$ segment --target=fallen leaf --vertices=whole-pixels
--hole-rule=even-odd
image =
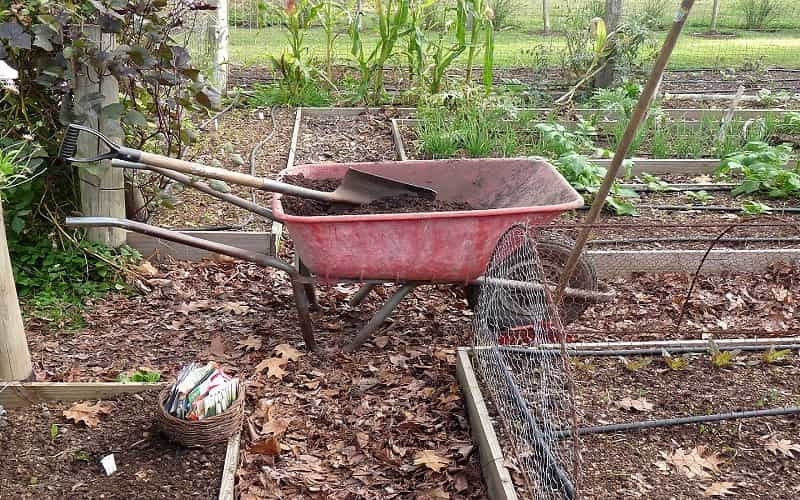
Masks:
[[[450,494],[446,492],[440,487],[438,487],[430,490],[426,490],[418,492],[416,498],[422,500],[450,500]]]
[[[240,302],[224,302],[221,307],[217,309],[223,312],[238,315],[244,315],[249,311],[250,307]]]
[[[439,455],[434,450],[423,450],[414,455],[414,465],[422,465],[438,473],[449,465],[449,460]]]
[[[134,271],[139,274],[152,277],[157,275],[158,271],[153,264],[146,260],[134,268]]]
[[[288,344],[280,344],[274,348],[274,351],[278,353],[278,355],[287,360],[292,361],[296,361],[304,354]]]
[[[226,348],[224,339],[218,335],[212,338],[209,346],[206,351],[209,356],[217,358],[226,357]]]
[[[208,309],[210,306],[210,302],[207,300],[202,300],[198,301],[192,301],[188,303],[183,303],[179,305],[176,309],[179,313],[187,314]]]
[[[362,432],[357,432],[356,435],[356,441],[359,447],[363,449],[364,448],[368,445],[369,441],[369,434]]]
[[[255,454],[274,456],[279,456],[281,449],[278,439],[274,436],[262,439],[254,442],[248,451]]]
[[[242,348],[246,351],[250,350],[255,351],[260,350],[262,346],[262,338],[258,337],[251,336],[239,341],[238,346]]]
[[[615,403],[618,408],[629,410],[642,411],[648,411],[653,409],[654,405],[643,398],[639,399],[633,399],[629,397],[625,397]]]
[[[264,423],[260,431],[264,434],[272,434],[276,436],[280,436],[284,434],[288,428],[289,422],[285,420],[278,418],[274,418],[276,419],[271,419]]]
[[[379,336],[374,339],[374,343],[377,347],[382,349],[386,347],[388,345],[390,338],[387,336]]]
[[[267,378],[273,377],[281,379],[285,373],[284,366],[286,365],[287,361],[281,358],[273,357],[262,360],[255,368],[256,375],[266,369],[268,369]]]
[[[703,478],[709,478],[710,474],[706,471],[719,472],[718,466],[725,462],[719,458],[718,454],[712,453],[706,453],[706,446],[698,446],[687,452],[680,448],[674,452],[670,453],[661,452],[661,456],[664,457],[667,463],[675,467],[676,471],[690,478],[698,477]]]
[[[394,365],[404,369],[407,368],[407,363],[406,363],[409,358],[400,354],[389,355],[389,361]]]
[[[703,497],[721,496],[732,495],[736,493],[732,489],[735,488],[735,484],[731,482],[715,482],[704,488]]]
[[[94,428],[99,424],[100,417],[101,415],[110,413],[110,408],[100,404],[99,402],[93,405],[89,405],[86,401],[81,403],[77,403],[68,409],[63,411],[63,415],[68,419],[72,420],[76,423],[83,422],[87,427]]]
[[[785,439],[781,439],[779,440],[773,437],[765,445],[766,449],[776,455],[779,453],[789,458],[795,458],[794,453],[800,453],[800,444],[793,443],[792,441]]]

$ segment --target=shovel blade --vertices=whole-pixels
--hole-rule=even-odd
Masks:
[[[340,185],[332,194],[336,198],[342,202],[356,204],[366,204],[379,199],[401,196],[412,196],[435,201],[437,194],[435,190],[425,187],[400,181],[372,173],[366,172],[349,167]]]

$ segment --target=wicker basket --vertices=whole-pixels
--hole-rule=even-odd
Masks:
[[[218,415],[200,420],[186,420],[177,418],[167,412],[164,408],[164,403],[169,396],[170,388],[168,387],[160,393],[157,418],[160,430],[171,440],[187,447],[205,447],[226,441],[234,434],[241,431],[244,418],[245,386],[240,383],[237,398],[228,409]]]

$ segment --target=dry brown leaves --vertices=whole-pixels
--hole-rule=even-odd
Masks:
[[[788,458],[796,459],[795,453],[800,454],[800,444],[795,443],[787,439],[778,439],[773,436],[766,436],[764,437],[769,440],[764,444],[766,449],[775,455],[781,454]]]
[[[731,482],[714,482],[704,488],[703,495],[705,497],[724,496],[737,494],[732,490],[737,486]]]
[[[88,427],[93,428],[99,425],[101,415],[107,415],[111,413],[111,408],[98,402],[91,406],[87,401],[75,404],[68,409],[63,411],[63,415],[68,419],[72,420],[76,423],[80,423],[82,422]]]
[[[286,359],[275,357],[271,357],[263,360],[255,367],[255,373],[258,374],[267,368],[267,378],[273,378],[282,379],[286,372],[283,368],[287,363]]]
[[[669,470],[669,466],[673,466],[677,472],[684,475],[689,478],[710,478],[711,474],[708,471],[716,473],[719,472],[719,465],[725,463],[718,454],[707,451],[706,447],[701,445],[694,448],[688,452],[681,448],[669,453],[660,451],[660,455],[665,459],[656,463],[657,467],[663,471]]]
[[[434,450],[423,450],[414,455],[414,465],[423,465],[437,473],[440,472],[447,467],[450,462],[447,458],[443,457]]]
[[[614,403],[619,408],[627,410],[632,410],[642,412],[648,411],[653,409],[654,405],[646,400],[645,398],[638,399],[634,399],[629,397],[625,397]]]

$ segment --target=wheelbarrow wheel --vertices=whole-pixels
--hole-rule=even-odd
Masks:
[[[575,243],[571,238],[553,232],[539,232],[536,237],[537,254],[548,284],[553,285],[558,283],[564,268],[574,247]],[[582,254],[578,260],[575,271],[568,284],[570,288],[581,289],[589,291],[598,291],[598,283],[595,269],[592,263]],[[559,308],[559,314],[562,324],[569,324],[578,319],[589,306],[589,301],[569,297],[565,297]],[[475,310],[479,302],[481,285],[470,285],[465,288],[469,306]],[[513,262],[521,258],[512,254],[509,258],[513,260],[509,264],[509,279],[514,279],[513,273],[516,266],[521,270],[523,276],[527,274],[522,270],[533,263],[521,261]]]

